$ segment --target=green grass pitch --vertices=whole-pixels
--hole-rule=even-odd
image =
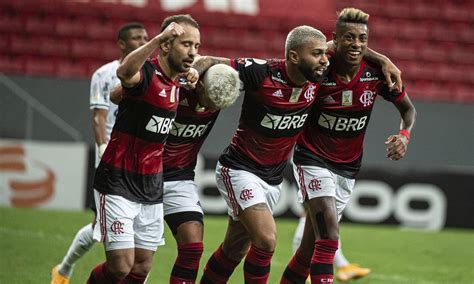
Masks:
[[[342,224],[341,231],[344,253],[350,260],[372,269],[372,274],[353,283],[401,283],[424,284],[447,283],[474,283],[474,230],[444,230],[440,232],[429,232],[403,229],[393,226],[369,226]],[[50,271],[53,266],[60,262],[77,230],[92,220],[92,212],[69,212],[0,208],[0,284],[47,284],[50,280]],[[297,224],[296,220],[277,219],[278,231],[277,248],[273,259],[269,283],[279,283],[280,276],[291,255],[291,243],[294,230]],[[159,248],[154,259],[154,265],[148,283],[168,283],[168,279],[176,253],[174,240],[167,228],[166,233],[166,245]],[[227,221],[225,217],[205,216],[205,250],[201,264],[201,272],[206,260],[223,239]],[[73,284],[85,282],[93,266],[104,260],[103,246],[97,243],[92,250],[77,263],[71,282]],[[234,273],[229,283],[243,283],[242,264]]]

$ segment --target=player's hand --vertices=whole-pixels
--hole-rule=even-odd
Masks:
[[[396,90],[399,92],[403,91],[402,90],[402,86],[403,86],[401,75],[401,70],[399,70],[395,64],[393,64],[389,59],[388,61],[384,61],[384,62],[381,67],[390,91]]]
[[[177,23],[173,22],[169,24],[157,37],[160,37],[160,41],[164,42],[168,40],[171,40],[185,33],[183,26],[182,26]]]
[[[392,135],[387,138],[385,142],[387,152],[386,157],[391,160],[399,160],[404,157],[405,153],[406,154],[408,143],[409,142],[406,136],[402,135],[398,134],[400,135]]]
[[[107,143],[105,143],[98,146],[98,151],[99,159],[101,159],[106,149],[107,145]]]
[[[193,68],[189,68],[191,69],[185,74],[187,80],[186,87],[189,89],[195,89],[199,78],[199,75],[197,70]]]

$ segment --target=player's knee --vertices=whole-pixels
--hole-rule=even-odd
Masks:
[[[109,271],[113,274],[115,278],[123,280],[131,271],[133,265],[125,262],[117,262],[109,266],[108,264],[108,267]]]
[[[137,261],[134,263],[132,271],[136,274],[141,275],[149,275],[147,274],[151,271],[152,265],[152,259],[150,258],[151,259],[140,260],[142,261]]]
[[[338,224],[336,219],[334,222],[330,218],[326,218],[324,212],[319,212],[315,214],[316,225],[319,237],[316,237],[320,239],[338,240],[339,238],[339,229]]]
[[[252,241],[253,245],[257,246],[257,247],[267,251],[274,251],[276,246],[276,233],[274,232],[269,232],[271,233],[267,233],[261,234],[255,237]]]

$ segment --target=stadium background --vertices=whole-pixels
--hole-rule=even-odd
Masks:
[[[0,0],[0,208],[0,235],[3,240],[0,244],[0,283],[47,283],[39,280],[8,281],[7,272],[22,268],[14,261],[23,261],[37,247],[10,245],[19,238],[45,247],[52,258],[59,258],[77,229],[89,220],[90,213],[68,213],[63,210],[81,210],[85,208],[93,172],[93,150],[94,144],[89,107],[90,76],[95,69],[119,56],[114,33],[123,22],[140,21],[146,26],[150,37],[156,35],[163,17],[177,13],[190,13],[201,25],[201,54],[267,58],[284,56],[284,43],[287,32],[296,25],[307,24],[321,29],[330,39],[336,16],[336,11],[348,6],[359,7],[370,14],[370,47],[387,55],[401,68],[406,88],[418,111],[418,118],[407,155],[402,161],[392,162],[385,159],[384,139],[398,130],[399,113],[389,104],[379,99],[374,110],[365,141],[364,164],[353,201],[346,211],[344,221],[379,225],[375,229],[349,225],[343,226],[343,233],[354,237],[345,241],[352,251],[349,256],[359,256],[376,271],[370,283],[449,283],[449,275],[464,274],[460,283],[471,283],[474,275],[463,266],[471,264],[473,259],[474,193],[472,183],[474,175],[474,92],[474,31],[473,2],[466,0],[377,1],[245,0],[91,0],[70,1],[49,0]],[[207,214],[224,214],[226,205],[215,194],[213,168],[219,154],[228,143],[237,123],[240,107],[239,103],[222,113],[202,150],[197,176]],[[411,247],[407,250],[427,258],[415,261],[432,266],[413,271],[402,265],[397,266],[399,276],[384,276],[384,267],[377,261],[382,258],[398,256],[396,252],[384,251],[386,244],[373,242],[373,253],[366,255],[361,241],[368,233],[391,242],[418,243],[427,248]],[[288,170],[282,199],[277,209],[278,216],[293,217],[302,209],[295,204],[295,187]],[[42,236],[53,228],[59,217],[71,221],[52,237],[62,248],[47,250],[53,243]],[[429,229],[439,232],[428,235],[398,230],[380,224],[398,224],[404,227]],[[281,218],[280,238],[290,240],[295,223]],[[44,273],[53,263],[45,263],[43,254],[30,265],[37,265]],[[447,276],[443,282],[414,280],[429,278],[434,271]],[[452,265],[439,269],[435,260],[450,259]],[[468,228],[463,238],[447,227]],[[95,260],[86,259],[83,270],[83,278]],[[210,219],[211,230],[219,230],[223,223]],[[173,259],[173,249],[169,248],[160,259]],[[287,260],[290,255],[285,255],[282,261],[276,258],[276,270]],[[10,207],[30,207],[44,210],[6,209]],[[91,257],[103,258],[98,248]],[[406,255],[400,255],[399,263],[406,263]]]

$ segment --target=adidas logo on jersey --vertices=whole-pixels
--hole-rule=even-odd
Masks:
[[[279,89],[273,93],[272,96],[282,98],[284,96],[282,91],[280,90],[282,89]]]
[[[164,97],[166,97],[166,92],[163,88],[162,90],[159,94],[159,96]]]

